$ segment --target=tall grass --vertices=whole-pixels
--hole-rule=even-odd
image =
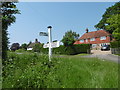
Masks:
[[[88,59],[79,57],[80,56],[65,56],[54,58],[53,57],[51,62],[48,61],[48,57],[47,55],[43,55],[32,53],[17,54],[15,53],[9,53],[9,59],[6,66],[4,67],[3,68],[3,88],[117,88],[118,86],[118,64],[111,62],[97,59],[97,58]]]

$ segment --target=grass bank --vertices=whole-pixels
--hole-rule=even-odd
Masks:
[[[9,58],[6,66],[4,67],[3,68],[3,88],[117,88],[118,86],[118,64],[111,61],[100,60],[96,58],[83,58],[79,57],[82,55],[68,56],[64,56],[52,58],[52,60],[50,63],[48,60],[48,56],[44,55],[37,54],[31,53],[18,54],[14,53],[9,53]]]

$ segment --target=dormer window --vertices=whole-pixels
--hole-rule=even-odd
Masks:
[[[91,38],[90,41],[95,41],[95,38]]]
[[[106,40],[106,36],[102,36],[101,38],[100,36],[100,40]]]
[[[80,42],[84,42],[84,40],[80,40]]]

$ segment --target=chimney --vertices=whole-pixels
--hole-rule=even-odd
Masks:
[[[35,39],[35,43],[38,43],[38,39]]]
[[[89,30],[87,29],[89,28],[86,28],[86,32],[87,34]]]

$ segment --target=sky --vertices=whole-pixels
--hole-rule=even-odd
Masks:
[[[21,43],[19,44],[27,43],[27,45],[30,41],[34,42],[36,38],[42,43],[47,43],[48,41],[48,37],[46,36],[39,36],[39,32],[45,32],[49,31],[47,29],[48,26],[52,26],[52,40],[56,40],[60,41],[63,37],[67,31],[71,30],[77,33],[81,36],[85,33],[85,29],[88,28],[89,30],[89,32],[94,31],[96,31],[96,28],[94,28],[94,24],[95,25],[101,20],[102,16],[106,10],[106,8],[107,8],[115,4],[115,2],[20,2],[16,4],[18,9],[20,10],[21,14],[15,15],[16,17],[16,22],[9,27],[8,29],[10,45],[13,43]]]

